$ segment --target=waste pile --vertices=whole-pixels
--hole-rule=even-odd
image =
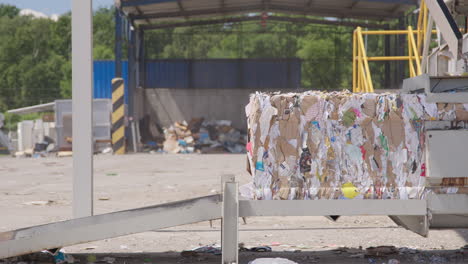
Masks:
[[[202,118],[195,118],[188,122],[176,122],[168,128],[163,129],[165,138],[163,145],[163,151],[170,153],[245,153],[246,138],[246,135],[241,133],[242,132],[232,126],[232,122],[227,120],[206,121]]]
[[[247,147],[249,165],[248,169],[254,179],[251,185],[252,199],[420,199],[425,193],[426,166],[424,157],[425,145],[425,133],[424,120],[468,121],[468,105],[447,103],[439,104],[425,102],[425,95],[407,94],[353,94],[346,91],[325,93],[316,91],[310,91],[303,93],[257,93],[251,95],[250,102],[246,107],[249,140]]]

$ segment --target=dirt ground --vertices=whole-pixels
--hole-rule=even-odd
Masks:
[[[323,217],[278,217],[248,218],[246,224],[241,225],[240,240],[248,247],[268,245],[273,248],[273,253],[255,253],[245,252],[241,254],[241,263],[247,263],[255,258],[268,257],[283,257],[302,263],[387,263],[392,259],[397,259],[404,263],[468,263],[468,250],[459,250],[468,244],[468,230],[432,230],[428,239],[396,226],[388,217],[342,217],[335,223]],[[246,160],[244,155],[187,155],[140,154],[123,156],[101,155],[94,157],[95,214],[104,213],[207,195],[219,192],[221,175],[226,174],[235,174],[242,185],[250,180],[245,170]],[[71,219],[72,158],[41,158],[37,159],[0,157],[0,232],[67,219]],[[220,244],[219,222],[215,222],[213,227],[205,222],[196,224],[122,237],[64,248],[67,252],[82,260],[80,263],[93,262],[105,256],[116,257],[115,263],[220,263],[220,256],[205,254],[192,257],[182,257],[179,252],[203,245]],[[383,258],[364,256],[360,248],[385,245],[399,247],[399,253]],[[46,205],[33,205],[32,201],[51,201]]]

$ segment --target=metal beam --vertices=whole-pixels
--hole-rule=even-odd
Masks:
[[[350,9],[354,9],[355,8],[358,3],[359,5],[360,0],[355,0],[357,1],[354,1],[350,7]]]
[[[222,264],[238,264],[238,239],[239,233],[238,227],[239,209],[238,184],[235,180],[230,182],[226,182],[223,187],[223,203],[222,226]]]
[[[182,4],[181,0],[177,0],[177,4],[179,8],[179,9],[181,12],[185,12],[185,10]],[[185,16],[185,19],[188,19],[188,16]]]
[[[390,215],[423,216],[427,214],[427,204],[426,200],[254,200],[239,200],[239,217],[264,216],[313,216],[336,215],[348,216],[367,215]]]
[[[352,18],[361,18],[365,17],[367,19],[379,20],[392,18],[396,18],[396,15],[391,12],[383,12],[376,9],[371,16],[368,12],[364,12],[359,10],[351,10],[348,8],[342,8],[338,10],[334,9],[330,9],[330,7],[316,6],[308,10],[304,9],[304,7],[299,7],[271,4],[269,6],[269,11],[274,12],[282,12],[294,14],[299,14],[314,15],[336,17],[343,18],[341,17]],[[188,10],[183,12],[179,11],[171,12],[162,12],[140,15],[131,16],[133,20],[153,19],[172,18],[190,17],[210,15],[214,16],[219,13],[219,8],[211,8],[213,9],[193,10]],[[237,7],[226,8],[223,13],[227,14],[231,14],[251,12],[260,12],[265,11],[264,7],[261,3],[260,5],[243,6]]]
[[[72,123],[73,137],[73,216],[76,218],[84,217],[93,215],[93,114],[93,55],[92,50],[93,46],[92,36],[93,32],[92,17],[92,0],[73,0],[72,5],[72,95],[73,119]]]
[[[120,6],[123,7],[130,7],[148,5],[158,4],[179,1],[177,0],[130,0],[124,1],[120,0]],[[390,3],[394,3],[412,5],[416,5],[418,4],[418,0],[360,0],[363,1],[371,2]]]
[[[122,16],[119,9],[115,9],[115,24],[116,22],[115,31],[115,51],[114,49],[115,55],[115,77],[122,77],[122,45],[123,25]]]
[[[121,7],[131,7],[147,5],[158,4],[166,3],[171,2],[175,2],[178,0],[128,0],[126,1],[120,1],[121,5]]]
[[[191,21],[172,23],[162,24],[146,25],[142,25],[139,27],[143,30],[149,30],[180,27],[197,26],[216,24],[232,23],[250,21],[255,21],[262,20],[262,16],[245,16],[243,17],[236,17],[206,20]],[[315,19],[296,17],[269,16],[267,20],[283,22],[302,23],[316,24],[335,25],[354,27],[360,26],[368,28],[385,29],[386,25],[377,24],[373,23],[362,23],[343,21],[334,21]]]
[[[138,233],[159,229],[217,219],[221,218],[221,199],[220,194],[153,206],[88,217],[21,229],[4,233],[0,233],[0,259],[36,252],[47,249],[56,248],[105,239]]]

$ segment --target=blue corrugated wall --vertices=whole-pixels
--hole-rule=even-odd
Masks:
[[[165,60],[150,61],[147,63],[146,88],[199,88],[226,89],[230,88],[263,89],[269,89],[300,88],[301,80],[301,59],[227,59],[185,60],[169,59]]]
[[[256,89],[295,89],[300,88],[301,80],[301,61],[298,59],[215,59],[197,60],[172,59],[166,60],[148,61],[146,65],[146,73],[145,88],[198,88],[221,89],[235,88]],[[111,98],[111,81],[115,75],[115,61],[94,61],[94,98]],[[125,81],[125,98],[127,103],[128,79],[128,61],[122,62],[122,74]]]
[[[115,78],[115,61],[94,61],[94,98],[112,98],[112,91],[111,82],[113,78]],[[128,65],[127,61],[122,61],[122,76],[125,81],[125,101],[127,104],[128,100],[127,96],[128,94]]]

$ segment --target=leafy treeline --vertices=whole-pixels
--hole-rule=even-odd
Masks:
[[[146,57],[150,59],[175,58],[288,58],[297,57],[303,59],[302,85],[306,88],[321,89],[334,89],[351,88],[351,71],[352,35],[353,28],[337,26],[327,26],[312,24],[279,23],[267,21],[266,26],[258,22],[251,22],[147,31],[145,35],[146,43]],[[0,112],[14,108],[50,102],[56,99],[71,97],[71,13],[60,16],[59,20],[41,19],[19,15],[19,10],[14,6],[0,5]],[[110,8],[101,8],[94,13],[94,58],[98,60],[109,60],[114,58],[114,10]],[[369,40],[369,46],[376,50],[382,50],[382,40]],[[382,65],[375,65],[373,71],[382,72]]]
[[[71,17],[70,13],[60,16],[57,22],[50,19],[36,18],[28,16],[19,16],[19,9],[9,5],[0,5],[0,112],[14,108],[50,102],[56,99],[71,98]],[[94,54],[96,59],[113,59],[114,36],[113,23],[113,9],[101,9],[95,12],[94,21],[94,39],[95,43]]]

